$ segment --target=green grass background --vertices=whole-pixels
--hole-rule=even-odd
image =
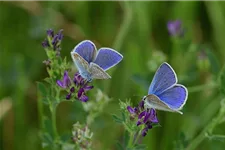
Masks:
[[[114,150],[116,141],[121,139],[123,134],[123,127],[113,121],[111,114],[118,114],[119,108],[118,104],[119,99],[123,101],[130,98],[135,105],[140,101],[141,97],[147,94],[147,89],[157,68],[165,60],[172,65],[178,76],[179,82],[187,86],[190,91],[188,100],[183,110],[184,115],[158,111],[158,117],[162,127],[152,129],[144,139],[143,143],[147,144],[149,150],[161,150],[182,149],[177,147],[178,143],[186,144],[199,134],[206,125],[210,123],[219,110],[221,97],[218,88],[210,85],[218,83],[218,74],[224,63],[225,51],[225,2],[219,2],[149,2],[75,2],[0,2],[0,100],[6,97],[12,98],[12,106],[0,121],[0,150],[37,150],[41,149],[41,142],[39,138],[39,122],[38,118],[36,81],[42,81],[47,75],[43,61],[47,58],[41,44],[46,35],[46,30],[50,28],[55,30],[64,29],[64,38],[62,44],[62,57],[66,56],[71,61],[70,52],[76,44],[85,39],[91,39],[98,47],[112,47],[124,55],[123,62],[108,71],[112,79],[105,81],[94,81],[94,85],[113,99],[106,107],[103,114],[96,118],[91,128],[94,133],[94,148],[104,150]],[[57,111],[57,127],[60,135],[70,134],[73,125],[76,121],[85,122],[85,113],[78,107],[79,103],[69,103],[61,103]],[[185,46],[178,47],[168,34],[166,26],[167,21],[181,19],[186,31],[185,38],[190,40],[193,47]],[[197,150],[223,150],[225,146],[224,139],[212,140],[205,138],[199,145]],[[209,67],[199,67],[202,62],[198,56],[200,50],[206,50],[208,55],[205,61],[210,63]],[[225,124],[220,124],[213,132],[217,134],[225,134]],[[190,49],[202,43],[204,46],[191,52]]]

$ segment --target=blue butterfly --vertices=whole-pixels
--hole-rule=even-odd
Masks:
[[[183,85],[177,84],[177,78],[176,74],[173,69],[168,63],[164,62],[158,69],[155,74],[149,88],[148,95],[143,98],[146,107],[150,108],[154,108],[160,110],[166,111],[177,112],[181,114],[184,114],[180,111],[185,104],[187,100],[188,94],[187,88]]]
[[[94,43],[88,40],[85,40],[81,42],[72,50],[71,55],[72,58],[81,76],[85,79],[90,82],[93,79],[108,79],[112,77],[105,71],[107,70],[119,63],[123,58],[121,54],[114,50],[110,48],[100,48],[97,53],[96,47]]]

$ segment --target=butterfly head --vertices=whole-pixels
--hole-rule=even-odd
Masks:
[[[141,99],[144,101],[146,101],[147,97],[148,96],[145,96]]]

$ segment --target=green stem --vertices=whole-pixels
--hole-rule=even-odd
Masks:
[[[119,31],[115,39],[115,41],[113,45],[113,47],[117,50],[119,50],[121,47],[125,37],[129,29],[132,19],[132,10],[129,4],[129,2],[125,1],[123,2],[124,12],[124,19],[121,26]]]
[[[223,109],[225,108],[221,107],[221,109],[217,116],[206,126],[196,138],[192,140],[186,149],[187,150],[195,150],[200,143],[204,140],[208,132],[209,133],[211,134],[216,125],[217,125],[222,122],[220,121],[224,118],[225,112]]]
[[[129,140],[127,148],[132,148],[133,147],[133,143],[134,133],[132,131],[129,138]]]
[[[225,135],[220,135],[214,134],[216,135],[210,135],[206,134],[206,138],[207,137],[210,139],[218,139],[216,140],[221,139],[225,139]]]
[[[57,107],[53,108],[52,112],[51,116],[52,114],[51,118],[52,116],[52,123],[53,133],[56,140],[57,140],[58,136],[56,122],[56,108]]]
[[[219,86],[217,84],[213,83],[208,83],[210,84],[202,85],[201,85],[190,87],[187,88],[189,93],[197,92],[202,91],[209,89],[217,88]]]

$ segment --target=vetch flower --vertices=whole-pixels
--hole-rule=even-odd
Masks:
[[[182,22],[180,20],[176,20],[174,21],[170,21],[167,23],[167,27],[168,31],[171,36],[175,36],[182,37],[184,34],[184,30],[182,26]]]
[[[68,100],[72,98],[78,99],[79,100],[83,102],[87,102],[89,98],[88,98],[87,94],[86,96],[87,91],[91,90],[94,86],[92,86],[88,85],[88,82],[84,79],[83,79],[79,73],[75,73],[73,80],[70,78],[67,71],[66,72],[65,70],[63,79],[62,81],[60,80],[57,81],[57,85],[61,87],[61,88],[66,90],[69,93],[66,95],[66,99]]]
[[[59,31],[57,34],[54,34],[54,31],[52,29],[48,29],[47,32],[47,39],[46,39],[42,42],[42,46],[47,50],[52,50],[56,52],[56,56],[60,56],[60,49],[61,51],[60,45],[63,38],[63,33],[62,35],[63,30],[62,29],[60,30]]]
[[[68,88],[71,84],[71,80],[69,76],[67,71],[64,72],[63,80],[62,81],[58,80],[57,82],[58,86],[59,86],[65,89],[66,88]]]
[[[152,128],[152,124],[156,124],[158,123],[158,119],[157,118],[155,109],[151,108],[152,109],[146,108],[148,109],[144,108],[144,101],[141,101],[137,107],[132,108],[131,106],[127,106],[127,110],[128,110],[131,116],[130,115],[131,120],[137,119],[136,125],[138,126],[143,125],[145,126],[143,130],[142,131],[142,136],[146,136],[147,135],[147,131]]]
[[[73,142],[81,148],[84,149],[89,149],[91,147],[92,143],[91,141],[93,134],[90,130],[88,126],[86,125],[81,125],[78,121],[77,123],[73,125],[72,136],[72,138]]]

